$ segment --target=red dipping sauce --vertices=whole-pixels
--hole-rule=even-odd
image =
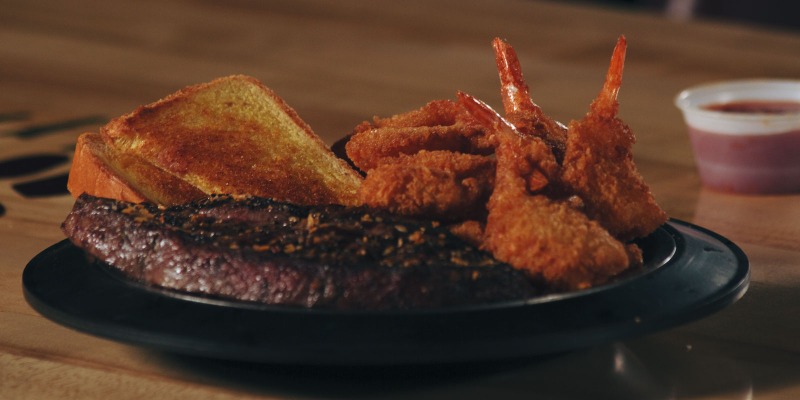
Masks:
[[[723,191],[743,193],[800,193],[800,130],[768,135],[734,135],[713,133],[690,127],[689,133],[701,179],[706,186]]]
[[[754,79],[713,83],[694,87],[684,90],[676,97],[675,104],[683,113],[688,129],[700,178],[704,186],[722,191],[749,194],[775,194],[800,193],[800,80],[774,79]]]
[[[800,102],[790,101],[770,101],[748,100],[737,101],[704,105],[701,108],[712,111],[717,111],[729,113],[754,114],[777,114],[800,113]]]

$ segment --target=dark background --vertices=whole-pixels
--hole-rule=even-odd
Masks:
[[[800,1],[796,0],[643,0],[571,0],[575,2],[606,4],[612,6],[624,7],[634,9],[644,9],[666,13],[677,8],[690,11],[690,14],[675,15],[673,10],[672,17],[723,21],[752,25],[773,29],[788,30],[800,30]]]

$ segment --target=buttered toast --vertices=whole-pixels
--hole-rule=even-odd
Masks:
[[[67,185],[70,192],[76,197],[84,192],[95,196],[134,202],[150,201],[159,204],[167,205],[184,203],[205,196],[204,192],[181,179],[157,167],[133,152],[120,151],[106,144],[99,133],[84,133],[78,139]]]
[[[131,113],[112,120],[97,133],[84,134],[79,138],[67,188],[76,197],[83,193],[129,201],[147,200],[166,205],[181,203],[211,194],[246,194],[303,204],[332,204],[355,205],[362,177],[345,162],[336,156],[281,98],[254,78],[236,75],[188,87],[154,103],[140,107]]]

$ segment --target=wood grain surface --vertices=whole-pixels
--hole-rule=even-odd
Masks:
[[[268,1],[45,1],[5,0],[0,15],[0,163],[25,157],[48,156],[43,166],[24,171],[0,165],[0,399],[82,399],[407,398],[541,398],[800,399],[800,318],[800,195],[746,196],[714,192],[701,187],[683,120],[672,100],[680,90],[699,83],[742,78],[765,77],[800,79],[800,33],[703,21],[675,22],[655,14],[560,2],[532,1]],[[516,48],[535,101],[549,114],[564,122],[581,117],[601,86],[615,39],[626,34],[629,46],[621,99],[621,115],[637,135],[635,158],[660,203],[672,217],[693,222],[728,237],[744,249],[751,261],[752,285],[744,298],[729,308],[700,321],[647,336],[549,358],[484,365],[448,365],[374,371],[350,368],[306,368],[213,361],[165,354],[97,338],[62,327],[40,316],[23,300],[21,274],[31,257],[64,237],[59,228],[73,201],[58,184],[68,170],[76,135],[96,129],[106,121],[190,84],[239,73],[255,76],[279,94],[330,144],[363,120],[410,110],[438,98],[453,98],[459,89],[500,107],[499,88],[490,41],[496,36],[505,38]],[[42,196],[23,191],[25,187],[47,188],[51,190]]]

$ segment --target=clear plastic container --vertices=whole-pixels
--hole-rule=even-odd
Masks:
[[[709,188],[730,192],[756,194],[800,193],[800,80],[744,80],[709,84],[690,88],[683,91],[676,97],[675,104],[682,111],[687,124],[696,162],[702,183]]]

